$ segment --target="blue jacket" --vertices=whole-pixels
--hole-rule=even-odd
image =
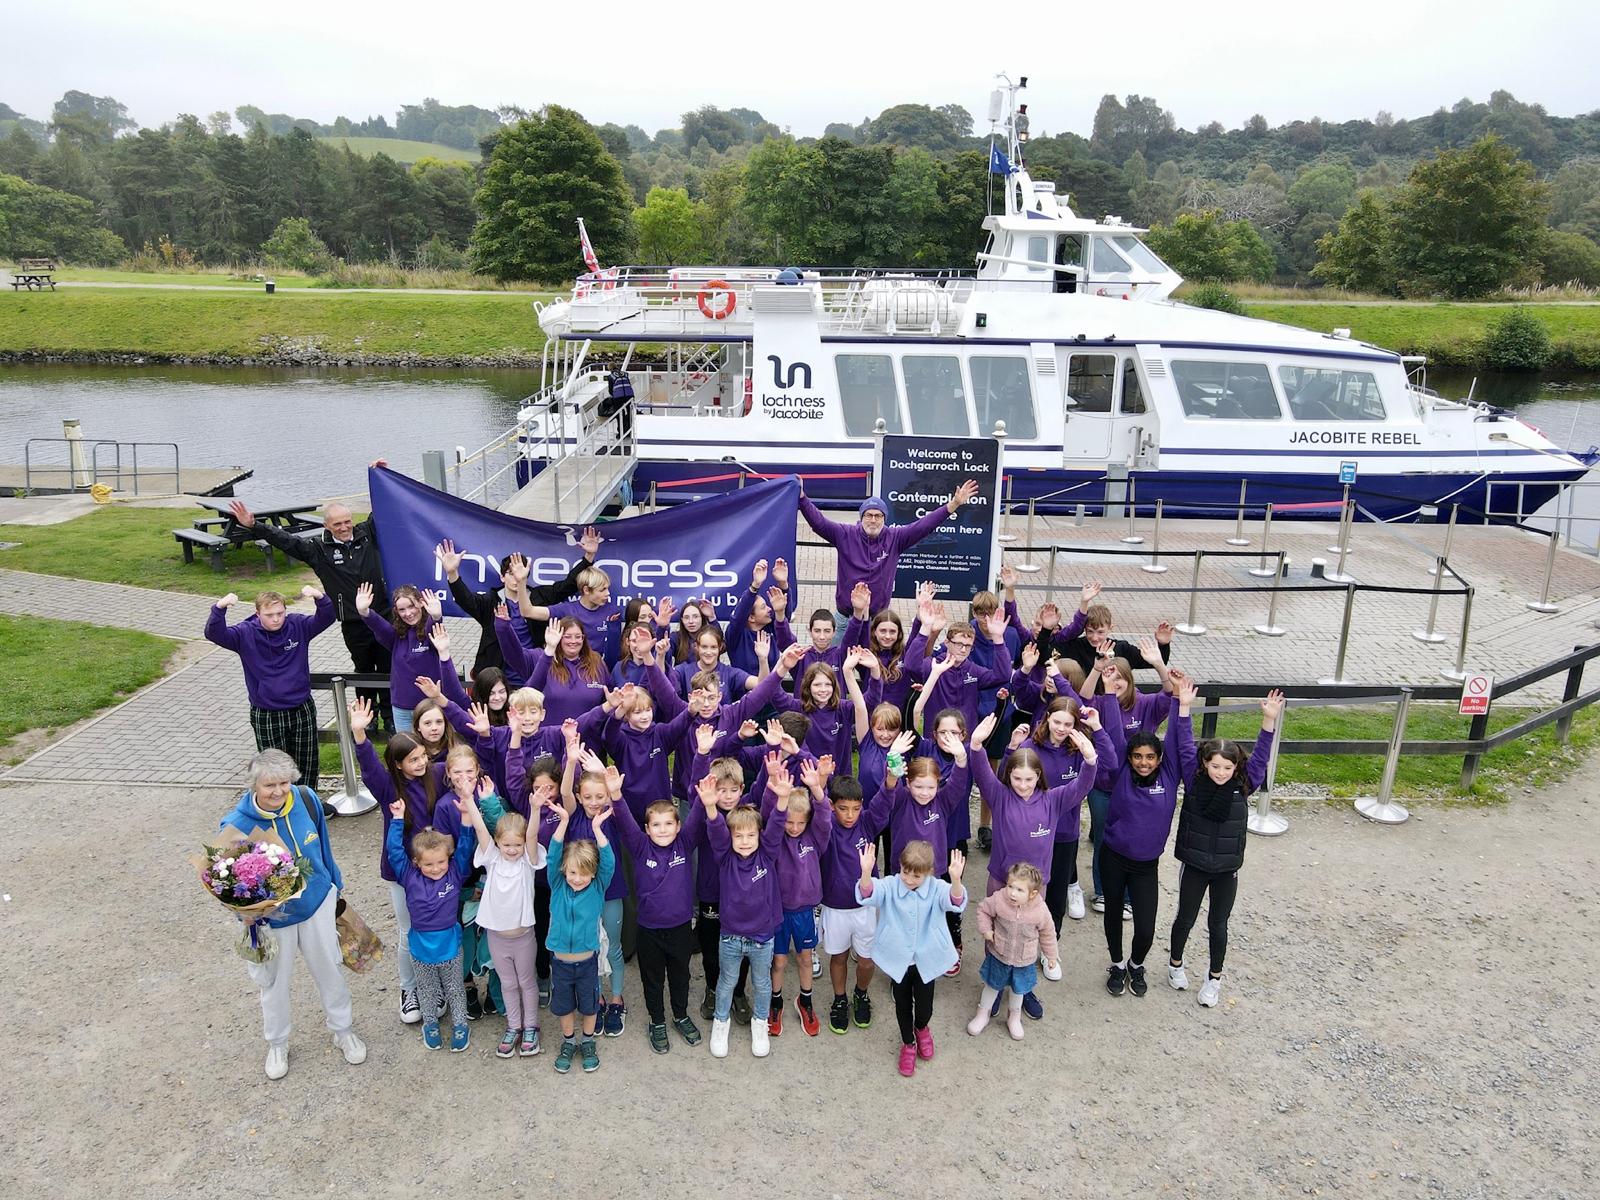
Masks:
[[[563,842],[553,838],[549,844],[546,868],[551,889],[550,915],[545,937],[547,949],[553,953],[574,954],[599,950],[598,929],[605,902],[605,893],[615,871],[615,855],[609,842],[599,848],[599,871],[597,877],[580,892],[573,892],[562,870]]]
[[[903,979],[909,966],[915,965],[923,981],[937,980],[957,962],[957,955],[943,913],[965,911],[968,896],[964,888],[960,904],[951,902],[951,884],[929,875],[916,890],[908,888],[897,873],[875,881],[871,895],[862,897],[858,879],[855,896],[862,906],[880,909],[872,960],[897,982]]]
[[[232,827],[246,833],[269,828],[295,855],[303,855],[311,862],[312,874],[301,895],[278,908],[267,921],[269,927],[282,928],[301,923],[313,915],[325,900],[330,889],[342,890],[342,875],[334,858],[320,799],[312,789],[294,785],[286,809],[276,816],[257,808],[252,792],[245,793],[236,806],[220,823],[219,828]]]

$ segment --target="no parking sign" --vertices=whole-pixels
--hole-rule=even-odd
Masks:
[[[1469,673],[1463,681],[1462,693],[1459,706],[1459,715],[1468,716],[1486,715],[1489,710],[1493,684],[1493,674]]]

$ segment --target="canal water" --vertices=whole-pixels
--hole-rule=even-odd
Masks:
[[[366,464],[381,456],[406,473],[417,474],[424,450],[476,449],[512,427],[520,401],[537,387],[537,372],[524,370],[339,368],[117,367],[33,365],[0,367],[0,462],[21,464],[26,439],[60,437],[62,419],[79,418],[86,439],[178,443],[184,466],[245,466],[256,472],[237,492],[253,504],[292,503],[364,490]],[[1582,451],[1600,443],[1600,374],[1575,377],[1466,375],[1431,372],[1428,385],[1451,399],[1472,398],[1513,409],[1563,447]]]

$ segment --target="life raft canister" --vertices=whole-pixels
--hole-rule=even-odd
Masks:
[[[696,297],[699,309],[708,319],[723,320],[732,315],[736,307],[736,295],[725,281],[717,279],[707,281],[698,291]],[[713,305],[713,298],[719,294],[726,304],[719,306]]]

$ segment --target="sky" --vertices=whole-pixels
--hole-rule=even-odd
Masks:
[[[249,104],[327,123],[342,114],[358,120],[432,97],[446,104],[565,104],[596,123],[638,124],[653,134],[700,104],[753,108],[797,136],[819,135],[829,121],[857,122],[895,103],[961,104],[983,132],[995,72],[1031,77],[1027,95],[1035,133],[1088,133],[1102,94],[1154,96],[1187,129],[1216,120],[1233,129],[1259,111],[1272,125],[1315,116],[1331,121],[1373,117],[1380,109],[1408,118],[1503,88],[1562,117],[1600,109],[1600,75],[1592,64],[1600,39],[1600,5],[1590,0],[1523,0],[1512,6],[1475,0],[1352,0],[1315,6],[1244,0],[1218,5],[1150,0],[1135,9],[1047,0],[1005,6],[926,0],[922,3],[686,4],[616,0],[604,5],[418,3],[414,0],[279,0],[271,6],[219,5],[213,0],[0,0],[0,32],[10,49],[0,70],[0,101],[42,121],[68,88],[118,98],[142,126]]]

